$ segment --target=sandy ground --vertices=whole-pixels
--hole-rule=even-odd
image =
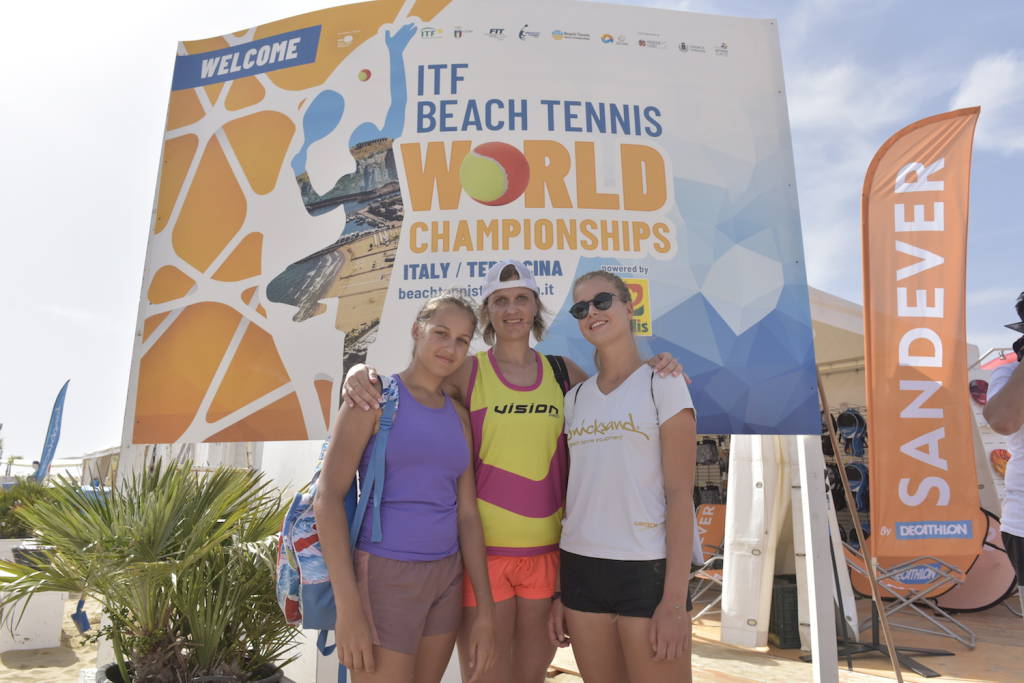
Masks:
[[[84,644],[70,618],[75,609],[77,598],[66,602],[62,630],[61,647],[44,649],[12,651],[0,654],[0,682],[9,683],[78,683],[82,680],[80,672],[82,668],[94,668],[96,664],[96,646]],[[93,601],[87,601],[85,608],[94,627],[99,623],[100,615],[99,605]]]
[[[978,637],[978,646],[972,652],[950,640],[897,631],[897,644],[949,648],[957,656],[928,658],[926,663],[941,674],[940,681],[1014,683],[1021,680],[1019,662],[1024,660],[1024,632],[1020,619],[1000,606],[980,613],[960,615],[961,620],[974,629]],[[736,648],[720,643],[717,615],[703,618],[694,625],[693,681],[712,683],[792,683],[811,680],[811,666],[795,660],[801,651],[769,648],[765,651]],[[96,665],[96,646],[83,644],[70,618],[77,600],[69,600],[65,607],[62,646],[58,648],[6,652],[0,656],[0,683],[81,683],[81,669],[93,669]],[[854,671],[845,671],[841,661],[839,677],[841,683],[881,683],[894,677],[887,660],[881,656],[855,660]],[[578,683],[582,682],[570,650],[559,650],[547,683]],[[93,624],[98,624],[100,613],[98,603],[88,601],[85,607]],[[922,678],[904,671],[904,680],[910,683],[924,683]],[[860,601],[862,611],[868,608],[866,601]]]

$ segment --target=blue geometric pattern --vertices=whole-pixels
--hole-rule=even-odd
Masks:
[[[801,237],[791,167],[787,152],[759,159],[751,169],[739,160],[723,158],[718,161],[748,178],[743,191],[675,178],[676,213],[670,218],[678,227],[679,252],[674,260],[644,259],[649,271],[653,337],[635,337],[644,357],[668,350],[683,364],[690,378],[700,433],[818,434],[820,425],[814,351]],[[593,374],[593,348],[581,335],[575,320],[559,309],[540,347],[544,352],[567,355]],[[607,266],[636,265],[632,260],[609,258],[580,258],[575,276]]]

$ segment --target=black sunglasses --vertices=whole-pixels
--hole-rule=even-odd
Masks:
[[[569,309],[569,313],[577,320],[581,320],[587,317],[590,305],[593,304],[596,310],[608,310],[616,297],[614,294],[607,292],[601,292],[592,299],[587,301],[580,301],[573,304]]]

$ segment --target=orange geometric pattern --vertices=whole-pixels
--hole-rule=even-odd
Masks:
[[[179,256],[200,271],[205,271],[241,227],[246,216],[246,199],[217,139],[212,138],[207,145],[188,193],[173,233],[173,243]]]
[[[266,194],[274,189],[289,144],[295,132],[295,125],[285,115],[275,112],[260,112],[225,124],[224,129],[254,191],[260,194]]]
[[[133,443],[276,440],[321,438],[326,432],[339,379],[330,372],[311,367],[301,337],[314,338],[316,319],[296,325],[287,310],[287,328],[280,325],[281,313],[262,294],[268,276],[306,253],[293,253],[288,231],[296,221],[308,220],[287,162],[297,151],[296,129],[304,107],[360,44],[378,38],[382,27],[395,22],[404,0],[380,0],[291,18],[225,36],[180,43],[179,54],[203,53],[319,24],[321,40],[316,62],[171,93],[139,323],[140,336],[133,361]],[[287,191],[294,194],[286,204],[297,206],[302,214],[266,217],[258,210],[265,197]],[[430,20],[449,0],[414,3],[424,20]],[[275,338],[275,329],[289,331]],[[288,177],[288,188],[278,181]]]
[[[252,233],[245,237],[234,251],[215,273],[212,278],[222,281],[238,281],[257,276],[260,272],[263,236],[259,233]],[[252,293],[257,288],[252,288]]]
[[[288,382],[289,376],[280,359],[272,336],[260,328],[249,324],[230,364],[219,391],[213,400],[207,413],[208,421],[215,422]]]
[[[195,284],[195,281],[173,266],[163,266],[155,274],[148,290],[148,298],[150,303],[157,304],[180,298],[189,292]]]
[[[155,233],[161,232],[166,226],[173,208],[174,201],[180,192],[189,168],[192,163],[199,141],[197,135],[185,135],[165,142],[161,172],[160,190],[158,194],[157,211],[154,228]]]
[[[232,111],[236,111],[257,104],[264,98],[266,91],[255,76],[251,76],[232,82],[225,103],[225,107]]]

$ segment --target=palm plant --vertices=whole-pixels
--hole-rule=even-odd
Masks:
[[[0,538],[25,538],[32,535],[31,529],[17,514],[17,510],[28,502],[41,499],[47,495],[48,488],[33,478],[18,478],[14,485],[8,488],[0,489]]]
[[[197,475],[186,462],[165,466],[157,465],[133,476],[105,496],[93,496],[68,477],[59,479],[45,500],[25,505],[16,513],[31,527],[46,548],[44,561],[32,568],[0,562],[0,568],[10,576],[0,578],[8,603],[41,591],[54,590],[88,594],[97,598],[110,622],[101,633],[110,638],[122,679],[158,683],[184,683],[216,675],[217,680],[248,681],[282,660],[291,648],[296,629],[287,625],[275,601],[274,576],[275,548],[271,537],[279,528],[285,510],[281,498],[261,473],[224,469]]]

